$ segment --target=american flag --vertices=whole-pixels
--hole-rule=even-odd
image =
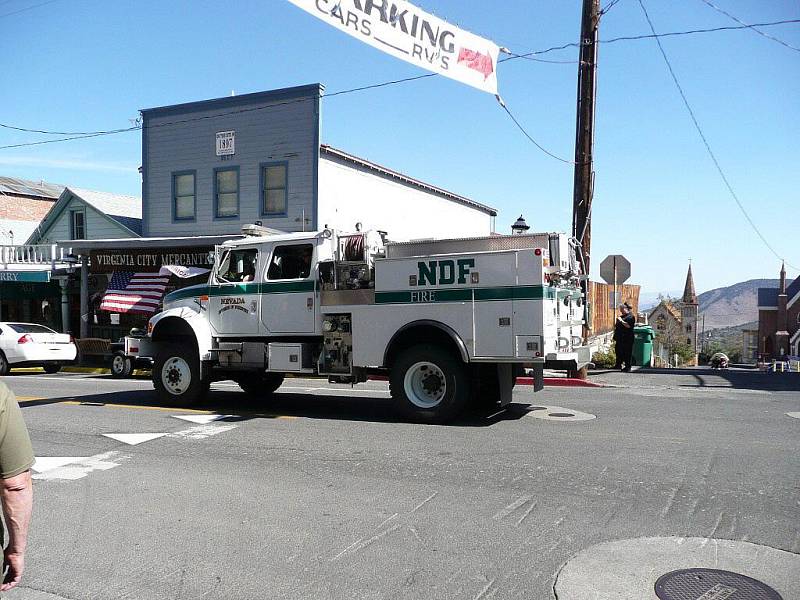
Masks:
[[[163,296],[169,277],[169,273],[165,276],[158,273],[148,273],[114,272],[106,292],[101,301],[100,310],[118,313],[151,314],[155,313]]]

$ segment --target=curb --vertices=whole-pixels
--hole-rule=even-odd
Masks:
[[[554,387],[586,387],[599,388],[606,387],[605,385],[587,380],[564,377],[544,377],[544,385]],[[518,377],[516,381],[516,385],[533,385],[533,377]]]
[[[106,368],[78,367],[80,366],[63,366],[59,372],[94,374],[101,374],[110,373],[110,369]],[[21,373],[44,373],[44,370],[40,367],[33,367],[15,368],[12,364],[11,368],[14,372]]]
[[[600,388],[607,387],[603,384],[575,378],[557,377],[545,377],[544,382],[545,386],[560,387],[587,387]],[[529,386],[533,385],[533,377],[516,377],[516,385],[522,385]],[[367,379],[374,381],[388,381],[388,377],[377,375],[371,376]]]
[[[94,367],[64,366],[59,372],[67,373],[88,374],[111,374],[110,368]],[[43,369],[39,367],[14,368],[12,365],[12,368],[15,373],[35,373],[37,374],[44,373]],[[136,376],[149,375],[149,371],[141,370],[138,369],[133,371],[132,375]]]

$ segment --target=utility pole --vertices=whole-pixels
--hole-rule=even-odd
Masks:
[[[573,221],[572,234],[582,245],[582,255],[580,260],[583,274],[586,278],[583,284],[585,297],[588,299],[591,247],[591,208],[594,184],[593,157],[594,126],[596,87],[596,69],[598,45],[598,33],[600,17],[600,0],[583,0],[578,78],[575,154],[573,205]],[[590,329],[588,321],[583,329],[584,343],[588,340]],[[575,375],[583,379],[587,377],[586,368],[578,371]]]

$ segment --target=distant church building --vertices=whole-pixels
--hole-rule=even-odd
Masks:
[[[779,288],[758,288],[759,329],[759,355],[764,360],[787,357],[787,355],[800,356],[800,275],[787,287],[785,264],[781,266]]]
[[[693,365],[697,364],[700,340],[698,328],[699,316],[699,305],[690,263],[688,270],[683,295],[681,301],[663,300],[649,313],[648,322],[654,327],[657,338],[668,345],[680,342],[689,346],[694,354]]]

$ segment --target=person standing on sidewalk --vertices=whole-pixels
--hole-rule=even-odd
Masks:
[[[632,307],[626,302],[619,307],[620,315],[616,318],[614,333],[616,360],[615,368],[620,369],[625,372],[630,372],[631,368],[634,337],[635,318],[632,313]]]
[[[18,585],[23,573],[28,530],[31,518],[33,496],[31,474],[30,470],[34,463],[34,457],[29,435],[18,404],[13,393],[0,381],[0,480],[0,498],[5,519],[8,545],[3,552],[3,577],[0,583],[0,593],[10,590]]]

